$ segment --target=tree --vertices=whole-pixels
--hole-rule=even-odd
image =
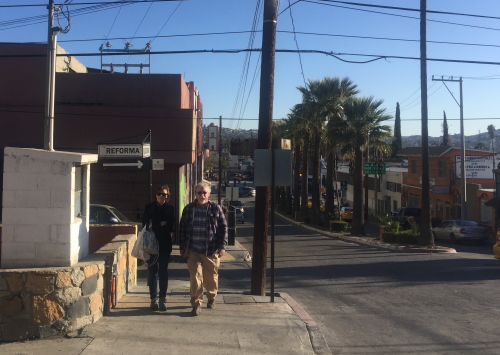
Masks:
[[[486,147],[484,143],[482,142],[477,143],[474,147],[474,149],[484,150]]]
[[[443,139],[442,146],[450,146],[450,141],[448,129],[448,125],[445,111],[443,111],[443,121],[442,125]]]
[[[487,128],[488,134],[490,138],[491,142],[491,146],[493,158],[493,165],[494,169],[496,168],[495,161],[494,141],[496,130],[494,125],[489,125]]]
[[[490,124],[487,128],[488,135],[491,141],[491,148],[493,152],[494,150],[494,141],[496,129],[494,125]]]
[[[357,94],[358,93],[357,86],[347,77],[341,79],[337,77],[326,77],[320,80],[309,80],[307,88],[301,87],[297,88],[303,95],[303,104],[306,109],[307,117],[304,118],[308,121],[311,132],[312,148],[312,180],[311,184],[312,192],[312,222],[318,222],[320,213],[320,149],[326,130],[325,123],[332,117],[340,115],[342,106],[341,105],[344,100]]]
[[[402,149],[401,125],[400,110],[399,101],[398,103],[397,101],[395,117],[394,132],[394,138],[392,142],[392,156],[394,159],[397,155],[398,151]]]
[[[335,119],[335,123],[342,132],[342,140],[343,146],[340,151],[345,154],[354,154],[354,183],[353,210],[352,235],[364,234],[363,197],[363,150],[366,148],[369,138],[370,144],[382,141],[391,136],[391,131],[389,126],[385,125],[381,125],[382,122],[391,118],[391,116],[385,114],[385,109],[379,107],[383,104],[383,100],[376,100],[372,97],[363,97],[359,98],[352,98],[346,101],[343,106],[344,114],[342,118]]]

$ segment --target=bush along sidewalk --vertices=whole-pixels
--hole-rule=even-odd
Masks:
[[[332,220],[330,220],[330,231],[333,232],[343,232],[347,231],[348,227],[348,223],[347,222]]]

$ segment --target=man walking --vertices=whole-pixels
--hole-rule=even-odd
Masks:
[[[191,315],[195,316],[200,315],[203,298],[203,288],[205,287],[208,301],[207,308],[214,308],[218,287],[218,269],[220,265],[220,259],[224,254],[228,239],[226,220],[220,204],[209,201],[210,187],[204,183],[200,183],[195,186],[196,200],[186,206],[183,211],[179,227],[179,242],[181,255],[187,257],[187,264],[190,275],[190,292],[192,308]]]

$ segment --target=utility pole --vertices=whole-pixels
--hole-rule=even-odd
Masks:
[[[453,77],[449,77],[445,79],[443,75],[439,78],[435,79],[433,75],[432,80],[435,81],[439,81],[443,82],[455,101],[458,105],[460,109],[460,121],[461,151],[461,210],[461,220],[467,220],[467,210],[466,187],[466,172],[465,149],[465,142],[463,112],[463,103],[462,76],[458,79],[454,79]],[[445,82],[459,82],[460,94],[460,102],[457,101],[451,92],[447,87]]]
[[[365,224],[368,220],[369,216],[369,182],[368,184],[369,175],[365,173],[364,180],[365,197],[364,214],[364,222]],[[369,133],[368,131],[367,139],[366,158],[366,162],[369,162]],[[339,206],[339,213],[340,211],[340,204]]]
[[[274,76],[276,33],[277,5],[278,0],[265,0],[264,5],[264,14],[262,44],[261,69],[260,101],[259,108],[259,127],[257,149],[270,149],[272,136],[272,119],[274,87]],[[270,192],[269,187],[260,186],[256,188],[255,210],[261,218],[257,218],[254,223],[253,257],[251,279],[251,293],[254,295],[265,295],[266,289],[267,245],[268,224],[269,212],[269,202]]]
[[[219,148],[218,146],[219,154],[219,171],[218,190],[218,204],[221,205],[221,190],[222,170],[222,142],[221,138],[222,130],[222,116],[220,116],[219,121],[219,131],[218,138]]]
[[[47,7],[48,11],[48,26],[47,49],[47,54],[46,93],[45,111],[44,132],[44,150],[54,151],[53,142],[54,120],[55,83],[56,63],[57,33],[62,29],[59,27],[53,27],[54,11],[59,11],[59,8],[54,7],[54,1],[50,0]]]
[[[421,228],[419,242],[420,245],[433,246],[434,244],[433,236],[431,232],[430,199],[430,187],[429,164],[428,137],[428,124],[427,85],[427,66],[426,37],[426,0],[421,0],[420,5],[420,52],[421,56],[420,60],[421,74],[421,121],[422,143],[422,205]]]

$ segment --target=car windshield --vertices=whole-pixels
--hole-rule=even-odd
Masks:
[[[109,207],[109,210],[123,222],[130,222],[130,220],[128,218],[115,208],[113,207]]]
[[[462,226],[477,226],[477,223],[473,221],[461,220],[457,220],[456,223],[457,225]]]
[[[347,207],[346,208],[345,206],[344,211],[349,212],[353,211],[353,208]]]

